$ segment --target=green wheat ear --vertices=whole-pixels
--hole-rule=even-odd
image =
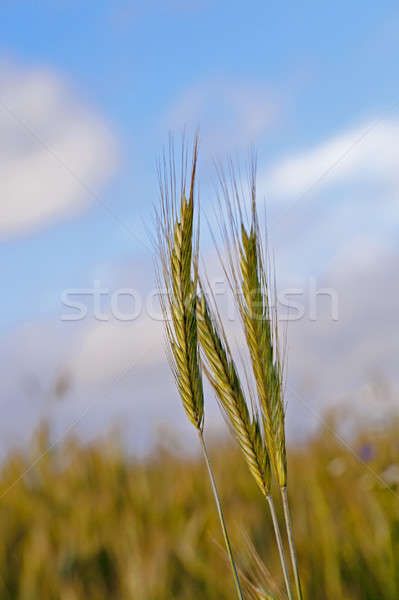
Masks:
[[[205,370],[209,380],[215,391],[220,405],[232,432],[240,446],[250,471],[262,492],[267,497],[270,493],[271,477],[269,456],[262,438],[260,422],[257,414],[251,414],[246,402],[240,381],[226,337],[220,323],[219,328],[216,320],[212,315],[204,292],[201,290],[197,305],[199,340],[206,358]]]
[[[229,171],[227,177],[222,166],[219,172],[219,182],[221,191],[219,224],[226,252],[223,257],[219,254],[223,268],[228,279],[238,307],[254,374],[265,436],[273,472],[281,486],[285,486],[287,477],[285,434],[285,414],[282,391],[282,369],[278,345],[277,320],[271,304],[271,289],[265,264],[256,206],[256,162],[253,158],[249,174],[249,198],[245,192],[243,186],[237,179],[233,165],[229,162]],[[249,199],[251,215],[249,219],[244,218]],[[244,221],[250,221],[248,226]]]
[[[283,372],[280,358],[276,311],[272,309],[271,293],[261,240],[256,205],[256,161],[252,159],[249,177],[249,197],[251,209],[251,215],[249,227],[244,224],[243,211],[247,201],[230,162],[230,182],[226,177],[222,168],[219,172],[219,180],[226,211],[221,208],[222,219],[220,224],[227,251],[227,261],[221,261],[236,299],[250,356],[263,423],[263,428],[273,472],[281,490],[285,520],[298,600],[303,600],[297,562],[290,514],[287,497],[287,469],[285,427],[285,412],[283,398]],[[276,523],[275,531],[286,581],[287,593],[292,599],[292,591],[288,575],[274,507],[268,497],[273,521]]]
[[[194,145],[190,187],[188,199],[184,187],[184,175],[182,183],[180,205],[178,206],[173,169],[171,167],[170,178],[161,180],[161,212],[158,218],[158,243],[165,293],[161,298],[166,334],[171,352],[171,366],[186,414],[197,430],[201,431],[203,426],[204,409],[203,388],[198,356],[198,348],[196,310],[197,251],[193,247],[193,228],[195,183],[197,159],[197,140]]]
[[[182,166],[182,175],[179,189],[177,182],[175,164],[172,143],[169,150],[169,162],[165,157],[159,171],[161,194],[161,209],[157,216],[158,234],[158,247],[161,267],[158,272],[158,281],[164,283],[165,295],[160,295],[167,340],[170,351],[170,362],[185,412],[198,433],[204,458],[208,472],[236,588],[238,599],[243,600],[243,595],[225,521],[221,503],[203,435],[204,411],[204,403],[202,379],[199,358],[197,319],[198,251],[198,230],[193,244],[194,199],[198,151],[197,137],[194,142],[189,194],[186,194],[186,171],[187,157],[183,147],[181,160]]]
[[[269,457],[266,444],[263,439],[258,417],[254,409],[251,416],[247,406],[240,382],[222,325],[219,318],[220,334],[215,320],[211,316],[205,295],[202,290],[198,302],[198,325],[200,342],[207,360],[206,371],[210,382],[214,388],[227,421],[242,450],[250,470],[269,505],[288,594],[290,600],[292,600],[290,581],[279,527],[274,504],[271,494],[271,474]]]
[[[277,317],[273,317],[269,301],[270,289],[263,257],[256,208],[256,192],[255,179],[251,184],[252,204],[252,220],[249,235],[241,221],[241,241],[239,245],[242,295],[239,302],[247,343],[249,349],[263,417],[264,429],[273,468],[277,480],[281,490],[284,514],[297,595],[298,600],[303,599],[287,494],[287,469],[285,427],[285,412],[283,399],[282,370],[278,345]]]
[[[269,298],[270,292],[262,256],[255,202],[255,197],[253,197],[251,227],[249,233],[241,222],[241,237],[239,246],[240,260],[240,271],[239,275],[242,293],[239,297],[239,306],[254,373],[263,419],[265,434],[275,474],[280,486],[285,486],[287,482],[286,447],[285,440],[285,415],[282,394],[282,372],[277,345],[278,341],[273,328],[273,322]]]

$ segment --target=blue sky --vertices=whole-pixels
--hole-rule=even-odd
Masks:
[[[280,105],[277,121],[266,134],[256,140],[262,161],[268,161],[318,140],[363,118],[389,113],[390,107],[398,98],[398,83],[394,75],[398,55],[397,38],[399,15],[394,3],[338,2],[328,6],[315,2],[291,3],[283,10],[280,3],[250,2],[244,9],[241,2],[217,3],[148,2],[144,8],[133,2],[31,2],[3,3],[0,22],[0,55],[27,68],[43,65],[59,73],[83,101],[95,107],[116,134],[121,154],[121,164],[113,183],[100,195],[119,217],[140,227],[140,217],[147,218],[156,190],[154,171],[155,159],[166,137],[169,124],[167,118],[168,110],[180,95],[199,83],[218,79],[267,87]],[[1,326],[27,313],[26,294],[31,298],[35,310],[45,287],[57,287],[69,278],[81,280],[90,263],[103,260],[111,254],[134,252],[140,247],[133,238],[115,235],[116,224],[102,208],[94,206],[87,215],[77,221],[57,225],[55,230],[34,232],[28,239],[10,240],[1,250],[2,273],[18,273],[17,295],[6,296]],[[218,120],[223,109],[223,100],[216,98],[211,117]],[[226,129],[235,128],[233,123],[226,123]],[[244,139],[242,146],[252,141]]]
[[[26,323],[58,318],[62,289],[89,286],[98,274],[121,273],[124,285],[129,283],[129,268],[132,280],[150,280],[151,248],[147,228],[151,228],[152,205],[157,201],[156,159],[171,129],[179,134],[185,125],[190,132],[199,126],[202,139],[203,211],[211,209],[213,203],[211,158],[230,152],[244,154],[252,142],[258,147],[261,192],[268,200],[272,238],[277,251],[282,281],[294,284],[312,274],[328,282],[348,264],[347,252],[354,256],[387,255],[397,258],[398,194],[396,166],[388,154],[399,139],[399,88],[397,75],[399,11],[395,2],[280,3],[276,2],[156,2],[93,2],[28,0],[2,3],[0,10],[0,65],[6,66],[0,70],[0,132],[5,129],[9,146],[0,147],[0,157],[24,160],[42,151],[40,160],[46,160],[45,172],[34,166],[23,181],[10,182],[31,206],[39,197],[29,195],[36,178],[54,195],[54,209],[49,218],[38,209],[28,224],[9,207],[0,232],[0,269],[3,281],[1,299],[0,332],[7,337]],[[335,158],[342,160],[316,189],[305,191],[334,165]],[[40,94],[49,99],[49,117],[41,112]],[[304,181],[287,190],[286,177],[300,182]],[[46,183],[52,172],[60,171],[60,179]],[[67,136],[69,129],[77,134],[75,142]],[[373,150],[379,158],[373,168]],[[65,198],[57,208],[58,196]]]

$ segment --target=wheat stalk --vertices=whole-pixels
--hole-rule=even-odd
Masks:
[[[288,500],[287,489],[286,487],[281,487],[281,491],[284,514],[285,521],[290,551],[291,561],[294,573],[294,577],[297,595],[298,599],[302,600],[303,596],[300,579],[295,546],[292,523]]]
[[[186,180],[187,156],[183,144],[181,157],[182,171],[179,194],[177,188],[177,180],[173,148],[171,142],[168,162],[164,156],[159,172],[161,195],[161,209],[157,216],[160,265],[158,272],[158,281],[164,283],[165,295],[161,295],[161,303],[164,319],[166,336],[170,350],[170,363],[186,414],[198,433],[216,504],[227,551],[230,561],[238,597],[243,600],[243,595],[215,480],[203,434],[204,412],[204,403],[202,377],[199,360],[197,325],[198,238],[198,232],[194,248],[193,242],[194,199],[198,150],[197,137],[194,143],[189,192],[186,196]]]

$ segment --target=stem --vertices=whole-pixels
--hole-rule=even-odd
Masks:
[[[225,543],[231,566],[232,570],[238,597],[240,600],[244,600],[244,598],[239,579],[236,565],[231,546],[228,533],[219,496],[214,475],[209,458],[205,442],[202,431],[198,431],[204,457],[207,468],[216,505],[223,533]]]
[[[281,492],[283,504],[284,514],[289,544],[292,565],[294,573],[295,583],[298,600],[303,600],[297,561],[295,546],[293,535],[293,530],[290,512],[286,487],[281,487]]]
[[[293,600],[293,596],[291,586],[283,545],[279,526],[276,512],[273,500],[271,495],[267,495],[266,497],[269,504],[271,514],[278,548],[280,556],[280,559],[283,571],[285,583],[289,600]]]

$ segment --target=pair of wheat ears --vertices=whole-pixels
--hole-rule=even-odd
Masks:
[[[198,433],[208,471],[236,587],[238,598],[244,598],[216,484],[204,438],[204,400],[202,374],[203,369],[214,390],[225,418],[244,455],[246,462],[270,509],[288,597],[293,600],[294,596],[271,489],[274,478],[280,488],[297,598],[303,598],[297,564],[287,492],[287,469],[285,435],[285,414],[283,397],[281,360],[278,352],[277,319],[271,307],[270,292],[256,209],[256,168],[253,160],[250,174],[250,186],[251,214],[249,227],[245,225],[242,210],[245,199],[233,171],[228,178],[220,171],[219,183],[225,210],[225,220],[220,223],[228,259],[221,258],[223,267],[234,294],[244,331],[256,384],[257,400],[247,402],[217,307],[211,308],[198,273],[198,252],[199,228],[194,226],[198,143],[195,138],[190,164],[183,144],[179,178],[172,144],[168,156],[164,156],[159,169],[161,196],[160,209],[157,213],[159,264],[158,277],[165,290],[161,300],[171,366],[186,414]]]

